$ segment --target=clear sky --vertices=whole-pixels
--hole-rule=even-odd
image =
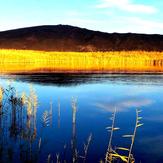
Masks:
[[[11,29],[31,26],[42,25],[48,25],[67,24],[76,26],[83,27],[90,29],[103,31],[108,32],[118,32],[125,33],[123,32],[146,33],[154,33],[163,34],[163,0],[0,0],[0,31]]]

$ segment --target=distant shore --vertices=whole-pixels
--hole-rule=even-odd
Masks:
[[[40,51],[24,50],[20,50],[0,49],[0,74],[31,73],[55,73],[59,72],[63,73],[67,72],[82,73],[80,72],[87,73],[94,73],[92,72],[99,73],[163,73],[163,52],[157,52],[135,51],[123,51],[119,52],[115,51],[107,52],[50,52]]]

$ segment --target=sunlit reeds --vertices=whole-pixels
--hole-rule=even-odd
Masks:
[[[131,143],[129,147],[115,147],[113,150],[112,144],[112,140],[114,131],[121,129],[117,127],[115,127],[116,110],[116,108],[111,118],[112,122],[112,123],[111,127],[107,127],[107,128],[110,132],[110,137],[108,147],[105,158],[105,163],[109,163],[118,162],[118,160],[120,160],[127,163],[135,163],[135,159],[132,152],[133,148],[133,147],[135,140],[137,129],[139,127],[143,125],[144,124],[139,121],[143,118],[139,116],[139,112],[140,114],[141,110],[136,109],[136,119],[133,134],[122,135],[124,136],[121,136],[125,138],[129,138],[131,139]],[[127,154],[125,155],[120,153],[119,151],[127,152]]]
[[[49,110],[45,110],[42,115],[41,119],[42,123],[42,126],[45,127],[51,126],[52,128],[52,124],[53,112],[52,101],[50,101],[50,109]]]
[[[89,147],[92,139],[92,134],[90,134],[87,140],[87,142],[88,143],[84,144],[84,150],[83,163],[85,163],[87,158],[88,152]]]
[[[128,158],[127,163],[128,163],[132,162],[131,163],[135,162],[132,152],[133,147],[135,139],[137,128],[143,125],[144,124],[139,121],[143,118],[139,116],[139,112],[140,114],[141,110],[136,110],[136,121],[133,134],[131,135],[123,135],[123,137],[127,137],[131,138],[131,144],[129,150]]]
[[[73,96],[72,101],[72,123],[75,124],[76,123],[76,119],[77,105],[77,98],[74,98]]]
[[[163,72],[163,52],[157,52],[135,51],[123,51],[117,52],[119,51],[101,52],[48,52],[42,51],[20,50],[6,50],[0,49],[0,69],[1,73],[17,73],[50,72],[106,72],[159,72]]]
[[[60,119],[61,115],[60,104],[60,99],[58,99],[58,128],[60,128]]]
[[[0,104],[2,102],[3,96],[3,89],[0,85]]]
[[[7,84],[9,85],[5,88],[1,87],[1,105],[0,124],[0,128],[1,132],[0,137],[1,137],[0,142],[1,152],[4,154],[0,156],[0,162],[12,162],[12,161],[16,146],[18,145],[20,148],[18,149],[20,153],[20,160],[23,161],[30,161],[35,160],[35,156],[33,154],[32,156],[33,148],[33,142],[36,138],[36,124],[34,121],[36,114],[37,110],[36,109],[35,113],[30,111],[32,106],[36,106],[35,104],[30,101],[29,95],[24,94],[26,93],[19,94],[15,88],[10,85],[12,84]],[[15,145],[13,148],[10,143],[12,143],[12,138],[14,141]],[[27,152],[25,157],[23,157],[24,155],[23,151]]]
[[[112,153],[116,153],[113,151],[112,145],[112,142],[114,130],[115,131],[120,129],[117,127],[115,127],[115,123],[116,113],[116,109],[115,107],[114,113],[113,113],[111,118],[112,122],[112,125],[111,126],[106,128],[110,133],[110,137],[107,150],[105,157],[105,163],[108,163],[106,162],[110,163],[114,160],[113,159]]]

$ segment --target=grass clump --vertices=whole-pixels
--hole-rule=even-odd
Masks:
[[[124,138],[128,138],[131,139],[131,143],[130,143],[129,147],[115,147],[113,150],[112,143],[113,135],[114,131],[121,129],[117,127],[115,127],[116,112],[116,108],[114,112],[111,117],[112,123],[111,127],[107,127],[107,130],[110,131],[110,137],[107,150],[105,157],[105,163],[113,163],[121,161],[121,162],[130,163],[135,163],[135,159],[133,155],[133,147],[135,140],[137,129],[143,125],[144,124],[139,121],[143,118],[138,114],[142,111],[137,109],[136,110],[136,119],[133,134],[129,134],[121,136]],[[122,152],[127,152],[127,154],[125,155],[120,153]]]

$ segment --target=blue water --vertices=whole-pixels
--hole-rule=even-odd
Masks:
[[[163,79],[163,75],[127,75],[87,74],[68,74],[54,74],[38,75],[1,76],[0,83],[5,89],[9,80],[12,86],[16,89],[19,95],[23,91],[28,94],[31,85],[36,92],[38,99],[37,117],[36,124],[37,133],[35,138],[32,143],[32,154],[34,154],[37,150],[39,139],[42,140],[40,152],[36,162],[46,162],[49,154],[54,162],[56,161],[56,154],[60,154],[60,160],[67,160],[67,162],[72,162],[72,146],[71,142],[74,141],[74,145],[78,152],[79,162],[83,162],[81,157],[83,154],[83,143],[86,143],[89,135],[92,134],[92,139],[88,151],[86,162],[91,163],[95,163],[104,160],[110,135],[106,128],[112,124],[110,118],[115,108],[117,108],[116,121],[116,126],[121,128],[119,130],[114,132],[112,146],[128,147],[131,141],[121,136],[127,134],[132,134],[134,129],[136,114],[136,109],[140,109],[143,111],[139,114],[144,118],[140,121],[145,124],[137,129],[136,138],[134,143],[133,154],[136,162],[149,163],[159,163],[163,162]],[[8,141],[10,142],[10,148],[13,148],[13,155],[9,162],[20,162],[19,142],[19,138],[13,141],[11,136]],[[53,114],[51,124],[46,127],[42,126],[41,118],[44,111],[50,109],[50,100],[53,104]],[[71,105],[72,97],[77,98],[77,103],[76,124],[74,127],[75,132],[73,134],[72,115],[72,107]],[[60,101],[60,118],[58,114],[58,101]],[[64,146],[66,143],[66,148],[64,151]],[[6,162],[9,158],[5,158]],[[1,154],[0,157],[4,157]]]

